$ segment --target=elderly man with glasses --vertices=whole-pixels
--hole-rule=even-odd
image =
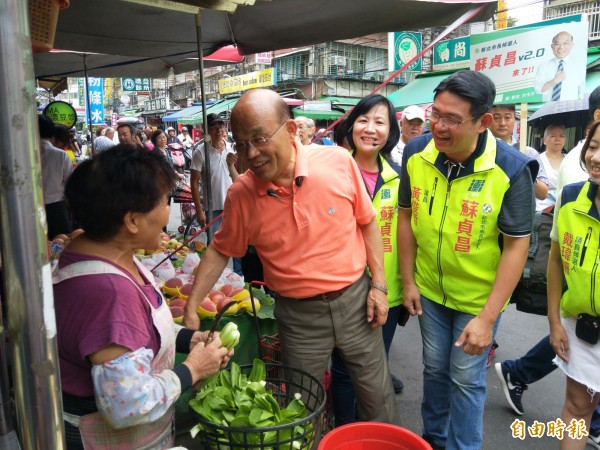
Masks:
[[[521,275],[526,260],[535,206],[532,186],[539,165],[506,143],[496,139],[487,129],[493,120],[490,112],[495,95],[495,86],[489,78],[479,72],[459,71],[441,82],[436,89],[430,119],[431,134],[412,139],[405,148],[399,196],[398,242],[404,293],[404,305],[412,315],[418,315],[423,343],[424,385],[421,411],[424,437],[434,449],[473,450],[482,448],[486,361],[502,312]]]
[[[275,293],[275,309],[284,363],[300,368],[320,379],[324,376],[333,349],[337,348],[354,382],[360,420],[397,423],[396,403],[383,343],[381,327],[387,320],[387,289],[383,267],[383,245],[374,209],[357,166],[347,150],[333,147],[305,149],[296,139],[297,123],[291,119],[287,105],[276,92],[257,88],[243,95],[232,111],[231,122],[237,152],[249,168],[230,188],[225,206],[222,225],[201,261],[192,291],[186,306],[184,321],[187,327],[198,328],[197,306],[218,279],[229,257],[241,257],[250,243],[254,246],[263,264],[265,282]]]

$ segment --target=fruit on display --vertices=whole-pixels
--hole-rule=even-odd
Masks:
[[[232,285],[226,284],[220,288],[220,290],[225,296],[229,297],[233,296],[231,294],[235,288]]]
[[[211,291],[210,293],[209,291],[208,297],[216,304],[218,304],[222,299],[227,298],[222,292],[218,291]]]
[[[239,311],[246,311],[251,314],[253,314],[252,304],[252,300],[249,298],[246,300],[238,302],[237,306]],[[254,299],[254,303],[257,314],[259,312],[261,307],[261,303],[256,299]]]
[[[162,288],[163,292],[169,295],[174,296],[179,294],[178,288],[182,287],[184,283],[183,284],[183,280],[177,277],[175,277],[165,281],[165,282]]]
[[[173,317],[174,322],[180,324],[183,322],[184,311],[183,308],[179,307],[169,307],[170,311]]]
[[[217,311],[219,312],[228,304],[233,301],[232,299],[228,297],[223,297],[216,305]],[[238,306],[237,302],[232,305],[225,311],[224,315],[233,315],[237,313],[238,311]]]
[[[241,301],[250,300],[250,293],[247,289],[239,288],[241,289],[235,289],[232,293],[230,297],[239,302]]]
[[[216,316],[217,312],[217,306],[207,297],[205,297],[197,308],[197,312],[200,318],[201,319],[208,318],[212,318]]]
[[[177,307],[184,308],[186,304],[186,301],[180,298],[172,298],[169,303],[169,306],[172,307]]]
[[[193,282],[188,282],[177,288],[178,290],[178,294],[182,299],[187,300],[191,292],[193,286]]]
[[[175,249],[180,246],[180,242],[173,238],[166,242],[166,245],[167,249],[171,249],[169,250]]]

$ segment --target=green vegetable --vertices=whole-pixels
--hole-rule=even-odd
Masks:
[[[296,394],[287,407],[282,409],[266,382],[266,368],[263,361],[255,358],[250,374],[244,374],[235,362],[231,362],[231,370],[220,372],[206,381],[202,389],[190,403],[190,407],[205,421],[232,428],[268,428],[293,423],[307,417],[307,411],[300,394]],[[302,425],[265,432],[225,432],[211,428],[206,430],[217,434],[220,441],[224,444],[230,442],[240,444],[266,444],[269,449],[285,448],[290,449],[310,448],[314,440],[313,424],[303,423]],[[191,429],[192,437],[204,429],[201,423]],[[272,386],[278,392],[282,392],[284,386]]]
[[[222,330],[219,336],[221,340],[222,346],[230,350],[236,346],[239,342],[240,338],[240,333],[237,324],[233,322],[228,322]],[[238,373],[239,371],[239,365],[238,367]]]
[[[255,285],[252,290],[253,297],[260,302],[261,306],[260,310],[257,313],[257,317],[260,319],[275,319],[274,314],[274,306],[275,300],[262,289],[264,288],[257,288]],[[250,288],[248,283],[245,283],[245,288],[249,290]],[[252,314],[251,310],[246,311],[250,314]]]

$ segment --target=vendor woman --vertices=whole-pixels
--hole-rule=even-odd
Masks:
[[[159,449],[172,447],[174,405],[183,390],[217,372],[228,363],[232,353],[221,347],[219,338],[206,345],[206,333],[183,328],[174,324],[169,310],[149,271],[134,258],[134,250],[160,248],[160,231],[169,221],[170,209],[167,199],[178,179],[168,161],[159,154],[124,145],[118,145],[79,165],[67,182],[65,196],[71,211],[84,230],[62,253],[54,277],[54,294],[58,334],[57,335],[66,436],[68,449],[131,449],[138,448]],[[182,364],[174,367],[175,351],[190,353]]]

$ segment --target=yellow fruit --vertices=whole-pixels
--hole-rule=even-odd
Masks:
[[[216,316],[217,310],[215,304],[213,303],[206,297],[200,304],[197,309],[197,312],[200,318],[201,319],[208,318],[212,318]]]
[[[183,281],[180,279],[175,277],[170,279],[165,282],[162,288],[163,292],[169,295],[174,296],[179,294],[179,288],[183,285]]]
[[[230,297],[225,297],[218,301],[216,305],[217,311],[219,312],[228,304],[233,301]],[[226,310],[224,315],[233,315],[237,313],[239,308],[237,303],[235,303],[232,305]]]
[[[252,305],[251,300],[250,299],[239,302],[240,303],[237,304],[239,312],[240,311],[246,310],[249,314],[253,314]],[[260,302],[256,299],[254,299],[254,303],[256,310],[257,314],[259,310],[260,310],[261,306]]]
[[[247,300],[251,299],[250,298],[250,292],[246,289],[242,289],[238,290],[234,290],[231,296],[232,299],[239,302]]]

